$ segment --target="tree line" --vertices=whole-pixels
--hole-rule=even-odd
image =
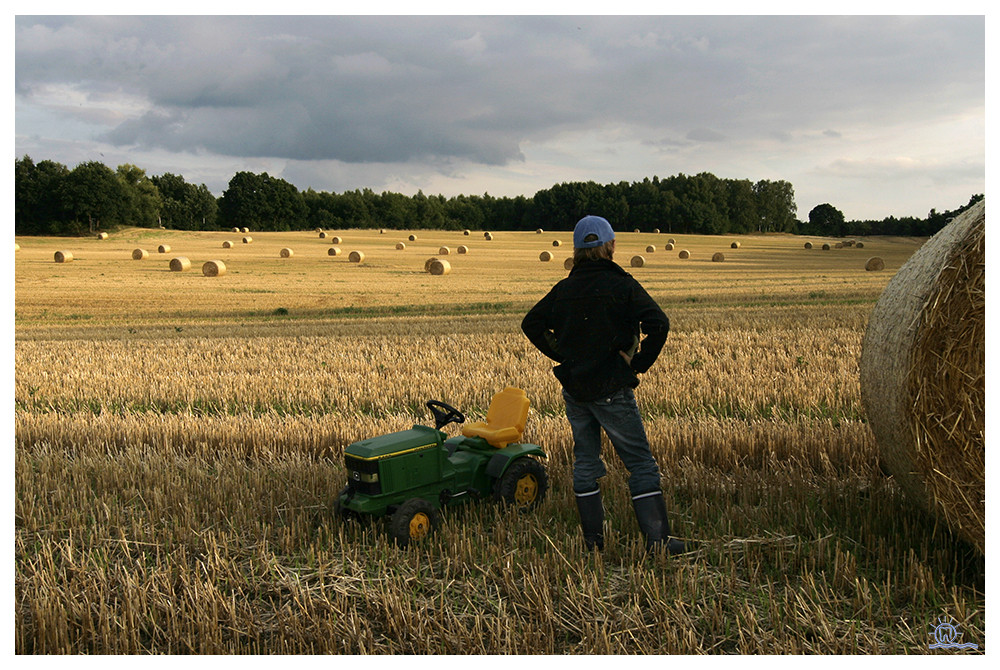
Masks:
[[[601,214],[622,230],[659,231],[680,234],[719,234],[761,232],[782,232],[832,236],[891,235],[923,236],[938,231],[954,213],[931,211],[927,219],[889,217],[881,221],[845,221],[842,213],[827,202],[814,208],[806,221],[797,220],[793,186],[785,180],[726,179],[707,173],[601,184],[592,181],[560,183],[530,196],[494,197],[489,195],[427,196],[420,190],[415,196],[361,189],[337,193],[298,189],[284,179],[245,171],[236,173],[218,199],[203,185],[189,184],[180,175],[147,176],[144,170],[128,163],[113,170],[98,161],[84,162],[72,169],[49,159],[36,163],[26,156],[15,161],[15,233],[22,235],[80,235],[127,226],[158,227],[188,230],[217,230],[238,226],[260,231],[369,228],[414,229],[570,230],[584,214]],[[967,207],[981,198],[975,195]]]

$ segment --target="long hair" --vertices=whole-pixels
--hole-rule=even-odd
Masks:
[[[575,248],[573,257],[574,267],[582,263],[602,259],[613,260],[614,242],[611,241],[597,247],[585,248]]]

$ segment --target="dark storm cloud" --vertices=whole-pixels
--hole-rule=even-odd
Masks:
[[[351,163],[461,160],[496,166],[520,160],[522,143],[550,138],[559,133],[615,126],[634,128],[647,141],[721,144],[731,139],[791,137],[798,131],[835,137],[845,123],[941,112],[984,95],[984,31],[981,17],[308,17],[17,17],[15,93],[28,102],[48,87],[67,86],[90,99],[118,95],[145,101],[145,109],[107,120],[95,137],[116,145],[249,157],[266,156],[300,160],[332,159]],[[62,115],[82,114],[87,106],[61,106]]]

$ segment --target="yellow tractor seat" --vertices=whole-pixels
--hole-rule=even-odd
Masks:
[[[470,422],[463,426],[462,434],[467,437],[481,437],[494,447],[503,448],[511,443],[520,441],[525,427],[530,402],[523,390],[511,386],[493,396],[485,422]]]

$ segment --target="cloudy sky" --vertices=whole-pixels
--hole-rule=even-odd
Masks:
[[[15,155],[76,165],[94,159],[112,167],[133,162],[151,175],[173,172],[220,195],[235,172],[245,170],[283,177],[298,188],[337,192],[364,187],[403,193],[525,195],[564,181],[616,182],[708,172],[724,178],[791,181],[802,220],[816,204],[831,203],[851,219],[926,215],[930,209],[954,209],[985,190],[985,20],[983,16],[447,16],[20,16],[14,18]]]

